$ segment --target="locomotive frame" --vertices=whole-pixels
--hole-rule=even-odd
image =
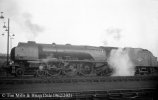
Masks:
[[[28,41],[28,43],[24,43],[20,42],[17,47],[14,47],[11,51],[11,59],[14,63],[10,64],[8,69],[10,73],[16,76],[21,76],[25,74],[31,74],[37,76],[48,76],[55,77],[63,75],[61,76],[66,76],[70,77],[77,76],[110,76],[113,70],[113,69],[110,68],[107,60],[110,55],[111,50],[115,49],[119,49],[115,47],[104,47],[84,46],[79,46],[67,44],[65,45],[56,45],[55,43],[51,44],[38,44],[32,41]],[[125,49],[129,49],[131,54],[130,55],[132,59],[136,62],[140,62],[138,63],[136,66],[136,70],[135,75],[142,75],[155,73],[158,71],[158,67],[156,59],[156,57],[154,57],[150,51],[144,49],[132,48],[123,48]],[[134,54],[138,56],[138,57],[137,61],[135,60],[137,57],[134,57],[133,51],[138,50],[142,51],[138,54]],[[144,59],[144,61],[139,61],[140,59],[138,58],[142,57],[142,59],[140,60]]]

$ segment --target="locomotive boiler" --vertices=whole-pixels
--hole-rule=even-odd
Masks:
[[[55,77],[58,76],[107,76],[111,75],[111,74],[113,70],[108,63],[108,60],[110,56],[110,52],[119,48],[115,47],[105,47],[85,46],[80,46],[68,44],[64,45],[59,45],[54,43],[50,44],[43,44],[37,43],[33,41],[28,41],[28,43],[24,43],[20,42],[17,47],[15,47],[11,50],[11,54],[10,57],[12,62],[13,62],[10,66],[10,73],[11,73],[17,76],[21,76],[25,74],[33,74],[39,76],[47,75]],[[156,57],[154,57],[150,51],[144,49],[136,48],[123,48],[123,50],[127,50],[129,52],[129,56],[132,61],[136,67],[136,72],[134,73],[138,75],[145,74],[151,74],[157,70],[157,61]]]

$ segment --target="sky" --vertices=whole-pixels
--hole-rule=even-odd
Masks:
[[[14,34],[14,36],[11,43],[11,47],[17,46],[18,42],[36,41],[38,43],[44,43],[49,44],[53,43],[60,44],[86,45],[93,46],[103,46],[122,47],[126,47],[141,48],[150,50],[154,55],[158,57],[158,0],[0,0],[0,12],[4,12],[3,15],[5,18],[4,20],[0,19],[0,53],[6,53],[7,43],[7,32],[2,27],[5,21],[7,26],[7,18],[11,19],[10,20],[10,35]],[[5,34],[4,36],[1,34]]]

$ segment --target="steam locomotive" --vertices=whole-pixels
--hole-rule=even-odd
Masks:
[[[64,45],[58,45],[54,43],[50,44],[43,44],[37,43],[33,41],[28,41],[28,43],[24,43],[20,42],[19,43],[17,47],[12,48],[10,56],[12,62],[9,66],[10,73],[16,76],[21,76],[26,74],[30,74],[40,76],[47,75],[55,77],[58,76],[110,76],[113,71],[108,62],[108,60],[110,56],[110,52],[119,48],[115,47],[104,47],[84,46],[80,46],[68,44]],[[145,49],[137,48],[123,48],[123,50],[127,50],[130,58],[136,67],[135,75],[151,74],[157,71],[158,67],[157,58],[153,56],[151,52]]]

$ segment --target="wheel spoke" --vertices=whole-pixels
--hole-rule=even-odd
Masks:
[[[87,76],[91,75],[92,71],[92,66],[93,68],[92,64],[88,63],[83,64],[80,68],[80,73],[85,76]]]
[[[66,66],[65,67],[63,71],[65,75],[66,74],[68,76],[75,76],[77,73],[77,68],[76,64],[72,64],[74,63],[70,64],[69,64]]]
[[[47,65],[49,66],[48,69],[48,75],[53,76],[59,76],[61,71],[61,68],[58,67],[60,67],[59,64],[49,64],[51,65]]]
[[[16,76],[22,76],[24,74],[24,70],[21,68],[17,68],[16,71]]]

